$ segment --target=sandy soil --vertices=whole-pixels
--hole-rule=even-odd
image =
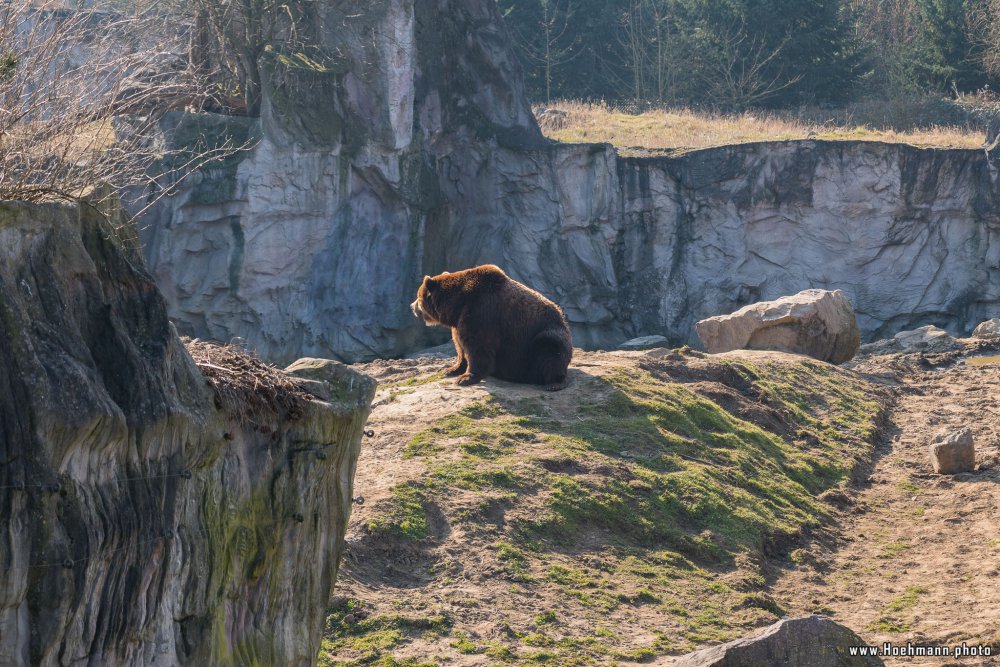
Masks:
[[[838,524],[793,556],[799,563],[779,572],[772,586],[773,597],[791,613],[825,612],[856,631],[872,644],[923,645],[992,644],[992,658],[886,658],[887,664],[1000,665],[1000,537],[1000,364],[976,366],[961,361],[944,368],[929,367],[918,359],[877,358],[857,368],[899,388],[887,444],[869,480],[842,514]],[[975,472],[951,476],[933,475],[928,458],[928,443],[939,430],[971,427],[975,437],[978,467]]]

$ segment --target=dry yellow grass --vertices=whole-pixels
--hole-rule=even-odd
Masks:
[[[631,114],[600,104],[573,102],[557,102],[548,107],[557,113],[542,113],[541,107],[535,109],[545,135],[554,140],[567,143],[588,142],[610,143],[625,153],[672,152],[742,143],[799,139],[880,141],[929,147],[978,148],[984,144],[984,134],[957,127],[936,126],[905,132],[874,129],[866,126],[846,127],[827,124],[816,124],[766,113],[751,112],[733,115],[726,115],[684,110],[654,110],[639,114]]]

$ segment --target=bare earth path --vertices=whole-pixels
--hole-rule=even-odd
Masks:
[[[874,467],[870,485],[861,490],[842,514],[839,526],[818,537],[812,545],[792,554],[796,565],[778,575],[771,592],[778,603],[791,615],[811,612],[826,613],[855,630],[872,644],[918,645],[992,645],[992,658],[886,658],[887,664],[1000,665],[1000,518],[1000,365],[972,366],[961,362],[945,370],[926,369],[896,374],[900,395],[892,414],[891,445]],[[931,474],[926,445],[938,430],[971,427],[976,441],[978,470],[974,473],[946,477]],[[860,371],[887,371],[871,361]]]

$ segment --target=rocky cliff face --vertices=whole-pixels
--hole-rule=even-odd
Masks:
[[[0,664],[85,665],[188,665],[313,664],[319,645],[323,612],[341,553],[362,426],[367,417],[375,382],[349,371],[331,401],[305,400],[297,412],[237,414],[222,406],[169,324],[164,303],[140,257],[112,238],[102,216],[73,208],[2,203],[0,207]]]
[[[549,145],[532,118],[495,4],[486,0],[382,0],[359,17],[328,10],[326,46],[337,60],[327,71],[284,71],[268,89],[256,148],[229,167],[202,174],[202,180],[163,203],[143,222],[145,251],[182,332],[224,340],[243,336],[265,356],[284,361],[305,355],[358,359],[399,354],[443,339],[411,317],[407,307],[422,275],[493,261],[564,307],[579,346],[608,348],[637,335],[664,334],[676,342],[695,342],[693,322],[752,303],[812,288],[843,289],[851,299],[866,339],[931,322],[962,333],[1000,308],[1000,235],[998,171],[982,151],[923,150],[903,145],[801,141],[724,147],[668,158],[621,158],[607,145]]]

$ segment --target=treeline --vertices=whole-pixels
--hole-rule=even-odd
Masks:
[[[541,102],[559,98],[630,101],[653,105],[679,105],[734,110],[756,107],[785,108],[800,105],[838,105],[862,98],[886,98],[909,94],[969,92],[1000,86],[1000,0],[497,0],[524,67],[531,99]]]

